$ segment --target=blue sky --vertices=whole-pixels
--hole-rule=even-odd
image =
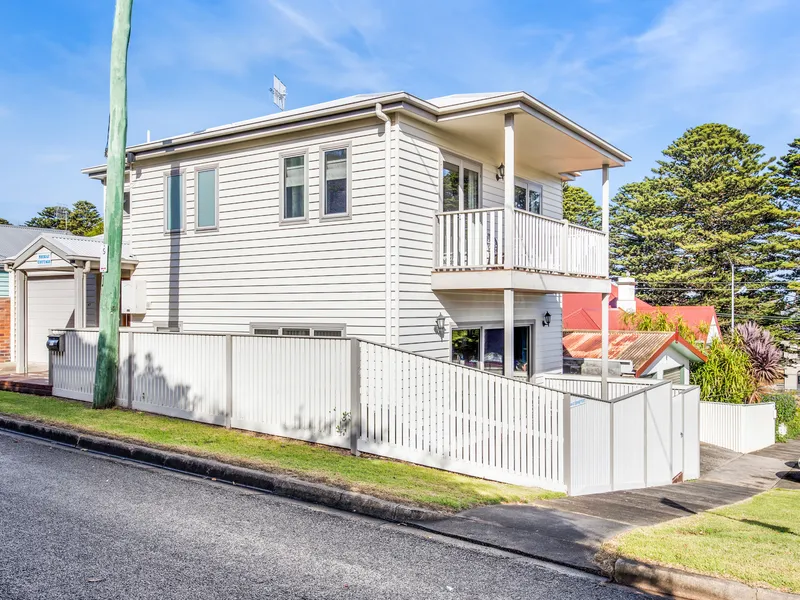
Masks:
[[[269,91],[273,72],[280,75],[289,88],[288,107],[292,108],[356,93],[402,89],[424,98],[455,93],[524,89],[632,155],[635,162],[612,172],[612,188],[647,175],[662,149],[689,127],[714,120],[741,128],[772,155],[784,154],[787,142],[800,135],[800,67],[795,55],[800,45],[800,3],[795,0],[581,0],[504,2],[488,0],[377,2],[358,0],[135,0],[129,62],[129,143],[143,142],[149,128],[154,139],[274,112]],[[113,7],[112,0],[40,0],[36,2],[3,2],[0,20],[0,215],[18,224],[48,204],[71,204],[79,198],[102,204],[102,187],[79,173],[81,168],[103,162],[108,110],[108,66]],[[581,183],[597,196],[600,175],[588,172]]]

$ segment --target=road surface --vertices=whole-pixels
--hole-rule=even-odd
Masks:
[[[645,597],[628,589],[605,583],[601,579],[543,565],[536,561],[428,534],[417,530],[176,473],[87,453],[0,431],[0,599],[87,599],[94,598],[167,599],[333,598],[338,599],[419,598],[632,599]]]

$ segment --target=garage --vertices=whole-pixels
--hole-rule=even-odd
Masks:
[[[50,363],[46,342],[49,331],[55,329],[96,327],[98,322],[98,299],[101,277],[101,267],[104,244],[102,238],[86,238],[46,232],[35,239],[18,254],[3,261],[5,267],[14,279],[14,309],[12,313],[12,327],[16,334],[14,340],[17,373],[27,373],[31,369],[39,371]],[[122,279],[129,279],[137,263],[127,244],[123,244]]]
[[[48,364],[48,351],[45,344],[49,330],[67,327],[74,327],[75,316],[74,287],[74,279],[70,276],[50,276],[38,277],[30,276],[27,281],[28,309],[27,316],[28,360],[30,368]]]

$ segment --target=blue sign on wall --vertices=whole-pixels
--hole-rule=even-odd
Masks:
[[[51,253],[49,252],[39,252],[37,255],[37,265],[45,265],[43,266],[51,265],[52,263]]]

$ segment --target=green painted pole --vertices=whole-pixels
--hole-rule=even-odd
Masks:
[[[122,215],[126,154],[127,120],[127,56],[130,37],[131,17],[133,0],[117,0],[112,34],[110,76],[110,112],[105,209],[105,224],[104,239],[107,246],[107,271],[103,274],[100,307],[100,327],[93,404],[93,408],[106,408],[114,406],[116,397],[119,343],[121,267],[122,237]]]

